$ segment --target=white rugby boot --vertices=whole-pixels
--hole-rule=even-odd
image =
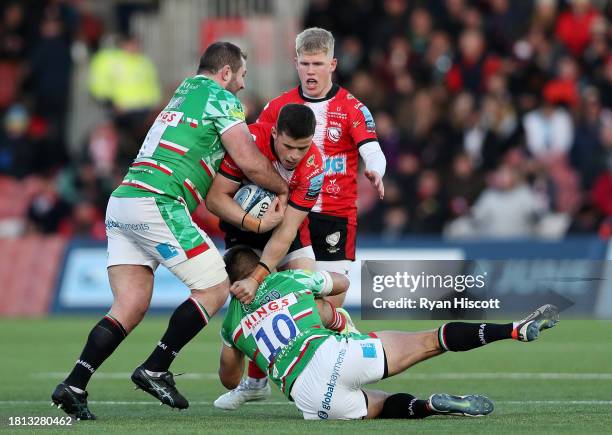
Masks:
[[[247,402],[265,400],[269,398],[271,394],[270,382],[268,380],[264,386],[260,388],[255,387],[248,382],[247,378],[241,380],[239,386],[220,396],[214,401],[213,405],[217,408],[227,410],[236,410],[242,405]]]

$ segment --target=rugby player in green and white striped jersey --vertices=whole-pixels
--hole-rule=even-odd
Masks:
[[[434,330],[417,332],[379,331],[368,334],[342,334],[325,328],[321,320],[321,310],[329,306],[318,302],[317,297],[346,293],[349,283],[345,275],[323,271],[289,270],[268,275],[257,289],[255,296],[232,297],[221,331],[223,343],[220,360],[219,378],[226,388],[234,389],[241,383],[245,355],[267,374],[289,400],[293,401],[306,419],[422,418],[434,415],[454,415],[481,416],[493,412],[493,402],[484,395],[466,395],[434,394],[424,401],[406,393],[391,394],[362,388],[367,384],[398,374],[420,362],[448,351],[455,352],[471,350],[499,340],[508,339],[527,342],[537,339],[541,331],[553,327],[558,321],[558,308],[546,304],[520,321],[506,324],[449,322]],[[249,247],[242,245],[229,250],[224,257],[231,282],[235,282],[249,275],[258,266],[259,258]]]
[[[286,200],[288,187],[267,159],[257,149],[246,126],[243,108],[235,94],[243,88],[246,71],[246,57],[239,47],[227,42],[217,42],[208,47],[201,57],[197,75],[184,80],[152,125],[137,156],[120,186],[113,192],[107,207],[106,222],[108,242],[108,273],[114,299],[110,312],[91,330],[86,344],[73,370],[52,394],[52,402],[69,414],[81,419],[96,419],[88,408],[86,386],[94,372],[143,318],[151,299],[156,268],[161,263],[182,280],[191,291],[190,297],[175,310],[165,333],[147,360],[133,372],[132,379],[137,386],[171,407],[182,409],[188,407],[188,402],[176,389],[172,373],[167,371],[179,351],[207,324],[209,319],[226,301],[229,290],[229,283],[222,258],[207,234],[194,223],[190,215],[204,199],[226,151],[250,180],[277,193],[281,201]],[[284,210],[282,206],[261,218],[279,223]]]

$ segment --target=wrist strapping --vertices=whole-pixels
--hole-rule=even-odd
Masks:
[[[258,284],[261,284],[264,280],[270,273],[269,270],[260,263],[261,264],[258,264],[254,271],[249,275],[249,278],[252,278],[256,280]]]
[[[260,223],[261,225],[261,220],[257,218],[254,217],[247,212],[245,212],[244,216],[243,216],[241,224],[241,228],[255,233],[259,233]]]

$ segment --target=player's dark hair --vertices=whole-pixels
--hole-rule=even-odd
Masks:
[[[245,278],[255,269],[259,262],[259,256],[249,247],[245,245],[238,245],[233,247],[226,252],[223,258],[226,265],[226,269],[231,283]]]
[[[226,65],[230,66],[232,72],[236,73],[242,65],[242,61],[247,59],[246,54],[242,52],[239,47],[229,42],[216,42],[207,47],[207,48],[202,55],[200,61],[197,73],[207,72],[213,74],[217,73],[222,68]]]
[[[280,111],[276,125],[277,132],[286,134],[293,139],[301,139],[314,135],[316,124],[316,119],[313,111],[308,106],[301,104],[286,104]]]

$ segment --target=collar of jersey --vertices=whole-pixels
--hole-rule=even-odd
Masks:
[[[280,163],[280,159],[275,149],[274,143],[274,139],[272,135],[270,135],[270,147],[273,154],[278,162]]]
[[[302,90],[301,83],[298,87],[298,91],[300,96],[304,101],[309,102],[319,102],[327,100],[333,98],[338,92],[340,88],[340,86],[339,85],[334,83],[331,88],[325,96],[321,98],[312,98],[305,95]]]
[[[204,79],[212,82],[217,86],[223,89],[218,83],[211,78],[202,74],[197,74],[192,78],[202,78]]]

